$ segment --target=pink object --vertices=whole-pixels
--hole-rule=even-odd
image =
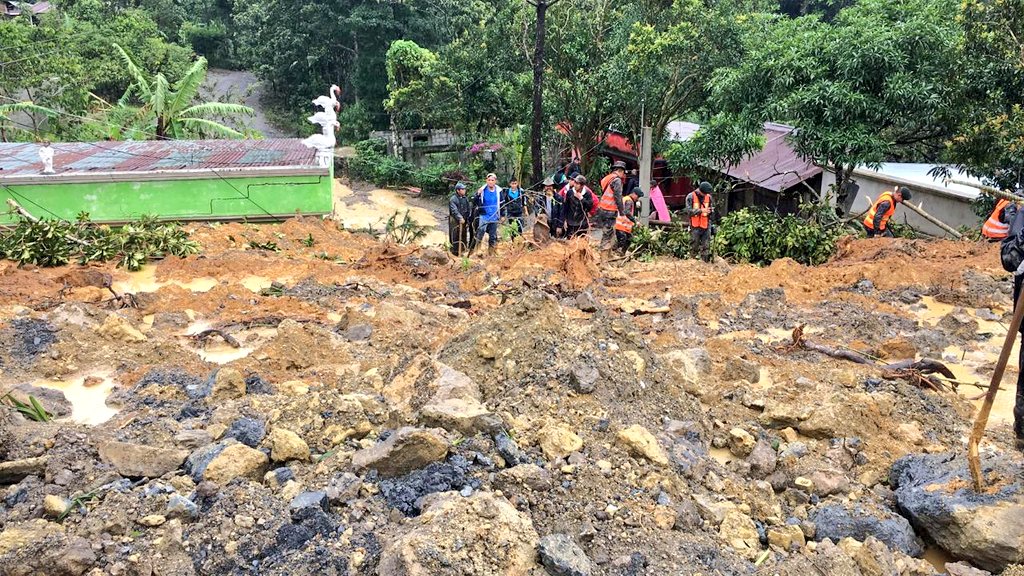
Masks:
[[[654,186],[650,191],[650,196],[652,205],[657,214],[657,220],[667,222],[671,221],[670,213],[662,192],[659,186]]]

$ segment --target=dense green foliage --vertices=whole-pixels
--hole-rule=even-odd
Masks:
[[[137,221],[115,228],[91,223],[85,213],[74,222],[44,219],[34,222],[22,219],[16,226],[0,233],[0,257],[14,261],[42,266],[60,266],[76,260],[80,264],[95,261],[102,262],[116,260],[119,266],[134,271],[151,259],[158,259],[169,255],[182,257],[199,252],[198,243],[188,239],[188,233],[175,224],[158,222],[153,217],[144,217]]]
[[[804,205],[798,215],[791,214],[782,216],[761,207],[745,208],[728,214],[723,218],[713,239],[713,250],[715,254],[737,261],[764,265],[780,258],[791,258],[803,264],[812,265],[823,263],[834,253],[836,239],[846,231],[832,218],[826,205]]]

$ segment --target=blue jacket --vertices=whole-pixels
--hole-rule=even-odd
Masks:
[[[500,203],[502,188],[497,186],[493,190],[488,190],[485,184],[478,192],[475,198],[475,203],[481,207],[481,223],[487,223],[498,222],[500,218]]]

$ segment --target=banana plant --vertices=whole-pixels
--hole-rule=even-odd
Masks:
[[[37,105],[30,101],[24,101],[7,104],[0,104],[0,141],[8,142],[8,131],[19,133],[27,133],[34,137],[38,138],[38,128],[34,126],[31,130],[27,130],[24,126],[12,120],[10,116],[17,113],[33,114],[43,116],[48,118],[56,116],[57,112],[49,108]]]
[[[211,136],[233,138],[243,138],[243,133],[210,118],[253,114],[252,108],[238,104],[215,102],[194,103],[207,75],[207,60],[200,56],[179,80],[172,83],[161,73],[149,76],[121,46],[114,44],[115,49],[121,58],[132,81],[127,90],[118,101],[118,107],[128,107],[137,102],[138,116],[144,120],[147,131],[160,139],[178,139],[199,136]]]

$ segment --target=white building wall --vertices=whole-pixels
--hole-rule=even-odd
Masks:
[[[888,178],[880,174],[866,174],[858,170],[853,178],[860,187],[852,207],[852,213],[858,214],[869,209],[872,203],[885,191],[903,185],[911,189],[913,196],[911,202],[916,206],[923,204],[922,208],[936,218],[954,228],[965,226],[981,228],[981,220],[971,209],[971,198],[945,190],[939,182],[933,187],[926,187],[921,184],[895,178]],[[892,219],[899,223],[906,223],[917,230],[930,235],[941,236],[946,235],[941,229],[916,213],[899,205]],[[835,184],[835,173],[826,170],[823,174],[822,190],[825,191]]]

